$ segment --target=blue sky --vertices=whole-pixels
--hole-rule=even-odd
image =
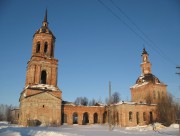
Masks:
[[[77,96],[85,96],[89,98],[101,99],[104,100],[108,95],[108,82],[111,81],[112,87],[112,92],[116,91],[120,93],[123,100],[130,100],[130,87],[135,84],[136,79],[140,76],[141,72],[140,66],[143,47],[145,47],[149,54],[149,58],[152,64],[152,73],[158,77],[163,82],[168,85],[167,90],[172,93],[175,97],[180,98],[180,77],[174,73],[179,72],[175,67],[180,64],[180,1],[176,0],[113,0],[114,4],[109,0],[101,0],[110,10],[97,0],[55,0],[51,1],[45,0],[41,1],[37,0],[26,1],[22,0],[12,1],[0,0],[0,45],[1,49],[0,58],[1,65],[0,69],[0,103],[7,104],[19,105],[19,96],[25,85],[25,80],[27,63],[31,56],[33,35],[37,29],[41,27],[46,7],[48,10],[48,17],[49,27],[53,32],[56,38],[55,49],[55,58],[59,59],[58,78],[58,85],[62,92],[63,100],[74,101]],[[135,26],[119,10],[120,9],[137,25]],[[142,34],[136,26],[138,26],[144,34]]]

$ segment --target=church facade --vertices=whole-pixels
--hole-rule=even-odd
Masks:
[[[32,54],[30,59],[27,64],[26,76],[26,80],[25,87],[21,93],[19,98],[20,106],[18,118],[18,123],[27,127],[31,121],[36,121],[40,124],[44,124],[50,126],[56,124],[56,125],[69,124],[69,125],[76,124],[82,125],[89,124],[104,124],[108,123],[124,127],[128,126],[143,125],[148,124],[153,122],[157,119],[156,108],[156,104],[159,98],[166,95],[166,85],[160,82],[158,78],[152,74],[151,69],[151,64],[149,60],[147,51],[143,49],[141,66],[142,72],[141,76],[137,80],[135,84],[130,88],[131,92],[131,102],[126,102],[122,101],[116,104],[105,105],[97,104],[94,106],[77,106],[70,102],[62,101],[62,91],[58,88],[57,84],[58,60],[54,58],[55,41],[55,37],[50,29],[49,30],[47,19],[47,10],[44,18],[41,28],[37,30],[33,36],[32,50]]]

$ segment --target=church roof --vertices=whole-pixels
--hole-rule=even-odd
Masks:
[[[136,79],[136,84],[141,84],[145,82],[150,82],[155,84],[156,83],[161,83],[159,79],[154,75],[150,73],[151,74],[147,74],[139,76],[137,80]]]
[[[43,22],[41,28],[36,31],[34,35],[33,38],[35,35],[36,34],[44,33],[49,34],[53,36],[55,39],[55,37],[52,32],[48,27],[47,14],[47,8],[46,10]]]

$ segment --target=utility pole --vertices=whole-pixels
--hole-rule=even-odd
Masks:
[[[111,82],[109,80],[109,96],[108,109],[108,120],[109,128],[110,132],[112,130],[112,126],[111,122],[112,124],[111,119]]]
[[[180,118],[177,118],[176,121],[178,122],[179,126],[179,136],[180,134]],[[180,72],[176,72],[177,75],[180,75]],[[180,66],[175,67],[178,69],[180,69]]]

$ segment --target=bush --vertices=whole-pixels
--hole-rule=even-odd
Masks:
[[[42,123],[38,120],[28,120],[27,122],[28,126],[40,126],[41,124]]]

